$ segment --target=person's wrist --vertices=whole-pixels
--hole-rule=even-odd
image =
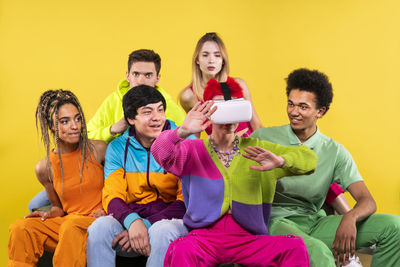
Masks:
[[[109,133],[112,135],[115,135],[115,132],[113,130],[113,125],[111,125],[109,129]]]
[[[110,131],[109,129],[110,134],[114,136],[115,135],[119,133],[118,129],[117,131],[116,128],[116,124],[114,124],[110,126]]]
[[[179,127],[177,131],[177,135],[181,138],[187,138],[190,134],[190,132],[183,127],[181,127],[183,126]]]
[[[285,165],[286,161],[282,156],[278,157],[280,158],[280,164],[279,168],[281,168]]]
[[[357,221],[357,217],[355,212],[353,211],[355,210],[350,210],[350,211],[343,215],[343,219],[344,218],[354,223],[358,222]]]

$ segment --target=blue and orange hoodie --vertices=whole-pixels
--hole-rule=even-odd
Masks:
[[[126,130],[124,134],[111,142],[108,146],[105,158],[105,164],[104,171],[105,179],[103,191],[102,201],[105,211],[116,219],[128,230],[131,223],[138,219],[142,219],[148,228],[154,223],[162,219],[182,218],[186,211],[182,195],[182,188],[179,179],[171,173],[167,173],[154,159],[149,149],[144,148],[135,137],[135,130],[133,126]],[[167,120],[163,130],[172,129],[176,128],[174,122]]]

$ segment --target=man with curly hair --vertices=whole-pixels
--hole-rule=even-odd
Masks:
[[[316,171],[310,175],[299,177],[284,177],[278,181],[271,214],[271,220],[269,228],[271,234],[276,235],[290,234],[302,236],[309,252],[311,266],[336,266],[335,261],[341,264],[347,264],[350,255],[354,255],[356,249],[368,247],[375,243],[377,247],[373,257],[371,266],[400,266],[400,216],[385,214],[374,214],[376,210],[376,204],[365,184],[350,153],[340,144],[320,132],[317,126],[317,122],[329,109],[333,97],[332,86],[327,76],[317,70],[297,69],[288,76],[286,92],[288,97],[287,112],[289,119],[289,125],[258,129],[251,136],[288,146],[308,145],[318,156],[318,163]],[[327,216],[322,207],[330,185],[335,182],[347,190],[357,202],[352,210],[343,215],[335,215]]]

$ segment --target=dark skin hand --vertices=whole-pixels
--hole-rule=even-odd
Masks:
[[[357,202],[353,209],[348,212],[343,216],[341,221],[337,229],[335,239],[331,247],[334,255],[335,261],[342,265],[348,263],[348,258],[355,253],[356,245],[355,246],[357,233],[356,223],[365,219],[376,211],[376,204],[370,193],[365,185],[363,181],[359,181],[352,184],[347,188],[351,195]]]

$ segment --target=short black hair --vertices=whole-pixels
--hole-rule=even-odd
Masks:
[[[333,98],[333,93],[332,86],[327,76],[323,73],[316,70],[310,70],[305,68],[301,68],[293,71],[286,79],[287,84],[286,91],[287,97],[293,89],[297,89],[301,91],[305,91],[310,92],[315,94],[316,100],[316,107],[319,109],[325,106],[326,110],[325,113],[328,111]]]
[[[140,85],[130,89],[123,97],[123,105],[124,117],[129,126],[128,118],[133,120],[138,113],[138,109],[149,104],[157,103],[161,101],[164,107],[164,112],[166,109],[166,103],[165,99],[159,91],[153,87],[145,85]]]
[[[139,49],[141,50],[136,50],[132,52],[129,56],[128,63],[128,72],[130,71],[131,67],[134,62],[153,62],[155,66],[157,76],[159,74],[161,67],[161,59],[159,55],[152,50],[146,49]]]

